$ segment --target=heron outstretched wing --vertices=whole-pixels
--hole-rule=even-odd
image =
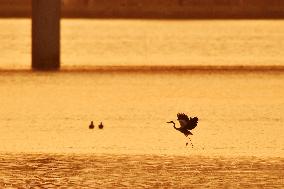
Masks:
[[[184,128],[187,127],[188,124],[190,120],[189,120],[188,116],[183,113],[178,113],[177,116],[178,119],[176,120],[178,120],[180,124],[180,128]]]
[[[192,117],[194,118],[190,117],[190,119],[186,127],[186,129],[192,130],[193,129],[197,126],[198,120],[198,118],[196,117]]]
[[[178,120],[180,124],[180,128],[190,130],[194,129],[197,125],[198,121],[198,118],[196,117],[190,117],[190,118],[189,120],[188,116],[183,113],[178,113],[177,115],[178,119],[176,120]]]

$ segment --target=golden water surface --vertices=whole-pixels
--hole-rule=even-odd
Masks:
[[[284,188],[284,81],[284,75],[282,70],[267,71],[213,70],[193,71],[169,70],[165,72],[159,71],[117,71],[105,70],[101,72],[93,70],[84,71],[85,67],[103,65],[124,65],[128,66],[147,65],[269,65],[283,65],[284,56],[283,51],[284,27],[282,21],[179,21],[99,20],[62,20],[62,68],[72,67],[58,72],[37,72],[29,71],[30,57],[30,20],[0,19],[0,27],[5,28],[0,33],[0,142],[0,188],[7,188],[147,188],[203,188]],[[182,112],[199,118],[198,126],[193,130],[191,138],[194,147],[184,145],[189,141],[166,121],[176,121],[177,112]],[[93,119],[96,128],[91,130],[87,127]],[[105,129],[99,130],[97,126],[102,121]]]
[[[62,66],[69,66],[128,65],[222,65],[284,65],[284,20],[206,20],[201,21],[193,20],[176,21],[150,20],[115,20],[61,19],[61,58]],[[27,19],[0,19],[0,28],[2,28],[0,34],[0,50],[1,54],[0,59],[0,68],[29,68],[31,60],[31,20]]]

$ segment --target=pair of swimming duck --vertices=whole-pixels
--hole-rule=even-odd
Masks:
[[[89,129],[94,129],[95,126],[94,125],[92,120],[89,126]],[[103,125],[101,121],[100,124],[98,126],[99,129],[103,129],[104,126]]]

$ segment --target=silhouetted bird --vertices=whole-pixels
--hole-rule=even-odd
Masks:
[[[89,129],[93,129],[94,127],[93,121],[92,120],[89,126]]]
[[[194,135],[189,131],[193,129],[197,126],[198,120],[198,118],[196,117],[191,118],[191,116],[189,120],[188,116],[183,113],[178,113],[177,116],[178,120],[180,124],[180,126],[179,128],[175,127],[175,123],[174,121],[170,121],[166,123],[173,123],[173,127],[177,130],[181,132],[187,137],[189,136],[187,135]],[[192,146],[193,148],[193,145],[191,142]],[[188,144],[187,142],[186,145]]]
[[[104,126],[103,126],[102,122],[98,125],[99,129],[103,129]]]

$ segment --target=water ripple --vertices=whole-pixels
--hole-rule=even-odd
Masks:
[[[243,188],[260,187],[283,187],[284,172],[283,168],[284,162],[284,158],[276,158],[270,159],[251,157],[228,158],[218,157],[192,156],[173,156],[151,155],[113,155],[109,154],[101,155],[83,155],[75,154],[71,155],[45,154],[0,154],[0,187],[23,188],[70,188],[68,187],[77,188],[127,188],[131,187],[140,188],[147,188],[151,187],[158,188],[168,188],[205,187],[214,188],[223,187],[239,187]]]

